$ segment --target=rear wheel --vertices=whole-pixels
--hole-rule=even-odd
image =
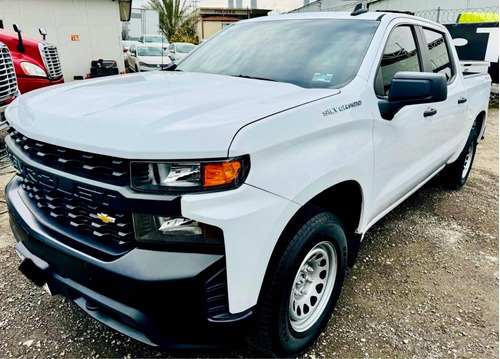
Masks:
[[[446,166],[443,172],[443,184],[450,189],[460,189],[466,182],[470,173],[475,156],[476,149],[478,138],[478,130],[476,125],[474,125],[470,133],[467,141],[459,157],[452,163]]]
[[[285,232],[281,243],[286,243],[278,249],[269,268],[260,296],[256,330],[250,341],[260,350],[270,356],[280,357],[297,355],[308,348],[318,337],[328,322],[340,293],[346,271],[347,255],[346,237],[340,221],[334,214],[313,206],[302,214],[293,228]]]

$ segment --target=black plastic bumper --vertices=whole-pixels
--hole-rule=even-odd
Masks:
[[[118,331],[149,345],[158,345],[165,348],[219,347],[234,344],[244,337],[252,321],[252,311],[231,315],[210,316],[210,302],[220,300],[220,288],[226,284],[217,282],[225,278],[224,256],[215,254],[181,253],[147,250],[136,248],[114,261],[104,262],[70,248],[57,239],[62,234],[55,229],[43,225],[24,203],[19,193],[18,179],[14,178],[7,186],[6,191],[11,227],[17,241],[16,250],[24,260],[19,270],[39,285],[46,283],[52,294],[60,294],[71,300],[91,316]],[[211,290],[218,295],[211,296]]]

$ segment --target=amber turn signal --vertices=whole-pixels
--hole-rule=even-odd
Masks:
[[[236,179],[241,169],[242,165],[240,161],[228,161],[230,162],[212,163],[202,165],[202,183],[203,187],[209,187],[218,186],[231,183]]]

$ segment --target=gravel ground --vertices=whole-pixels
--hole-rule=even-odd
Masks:
[[[479,146],[474,166],[467,185],[459,191],[447,191],[440,186],[438,180],[433,180],[393,211],[368,232],[361,247],[358,263],[348,273],[342,294],[328,328],[305,357],[311,359],[322,357],[357,358],[372,357],[435,358],[498,358],[499,319],[498,206],[499,186],[498,128],[499,112],[492,109],[489,116],[486,138]],[[224,351],[184,352],[168,352],[148,347],[111,330],[88,317],[73,304],[59,297],[50,297],[41,289],[34,286],[17,271],[19,261],[12,247],[15,242],[10,232],[7,215],[3,213],[0,217],[0,340],[0,357],[167,357],[172,356],[257,357],[262,356],[246,344]],[[1,175],[0,187],[4,188],[11,175]],[[5,212],[5,203],[0,200],[0,213]]]

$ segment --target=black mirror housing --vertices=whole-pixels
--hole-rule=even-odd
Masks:
[[[20,53],[25,53],[25,50],[21,33],[21,27],[17,24],[13,24],[13,28],[14,30],[18,35],[18,44],[17,48]]]
[[[447,81],[444,74],[423,72],[397,72],[392,81],[388,96],[388,101],[383,101],[379,102],[379,108],[384,119],[390,119],[403,107],[409,105],[445,101],[447,98]]]
[[[410,104],[445,101],[447,98],[447,82],[444,74],[434,73],[406,72],[397,72],[392,81],[389,93],[389,102],[394,105],[398,106]]]
[[[47,32],[44,28],[39,28],[39,32],[41,36],[42,35],[43,36],[43,40],[47,39],[46,38]]]

